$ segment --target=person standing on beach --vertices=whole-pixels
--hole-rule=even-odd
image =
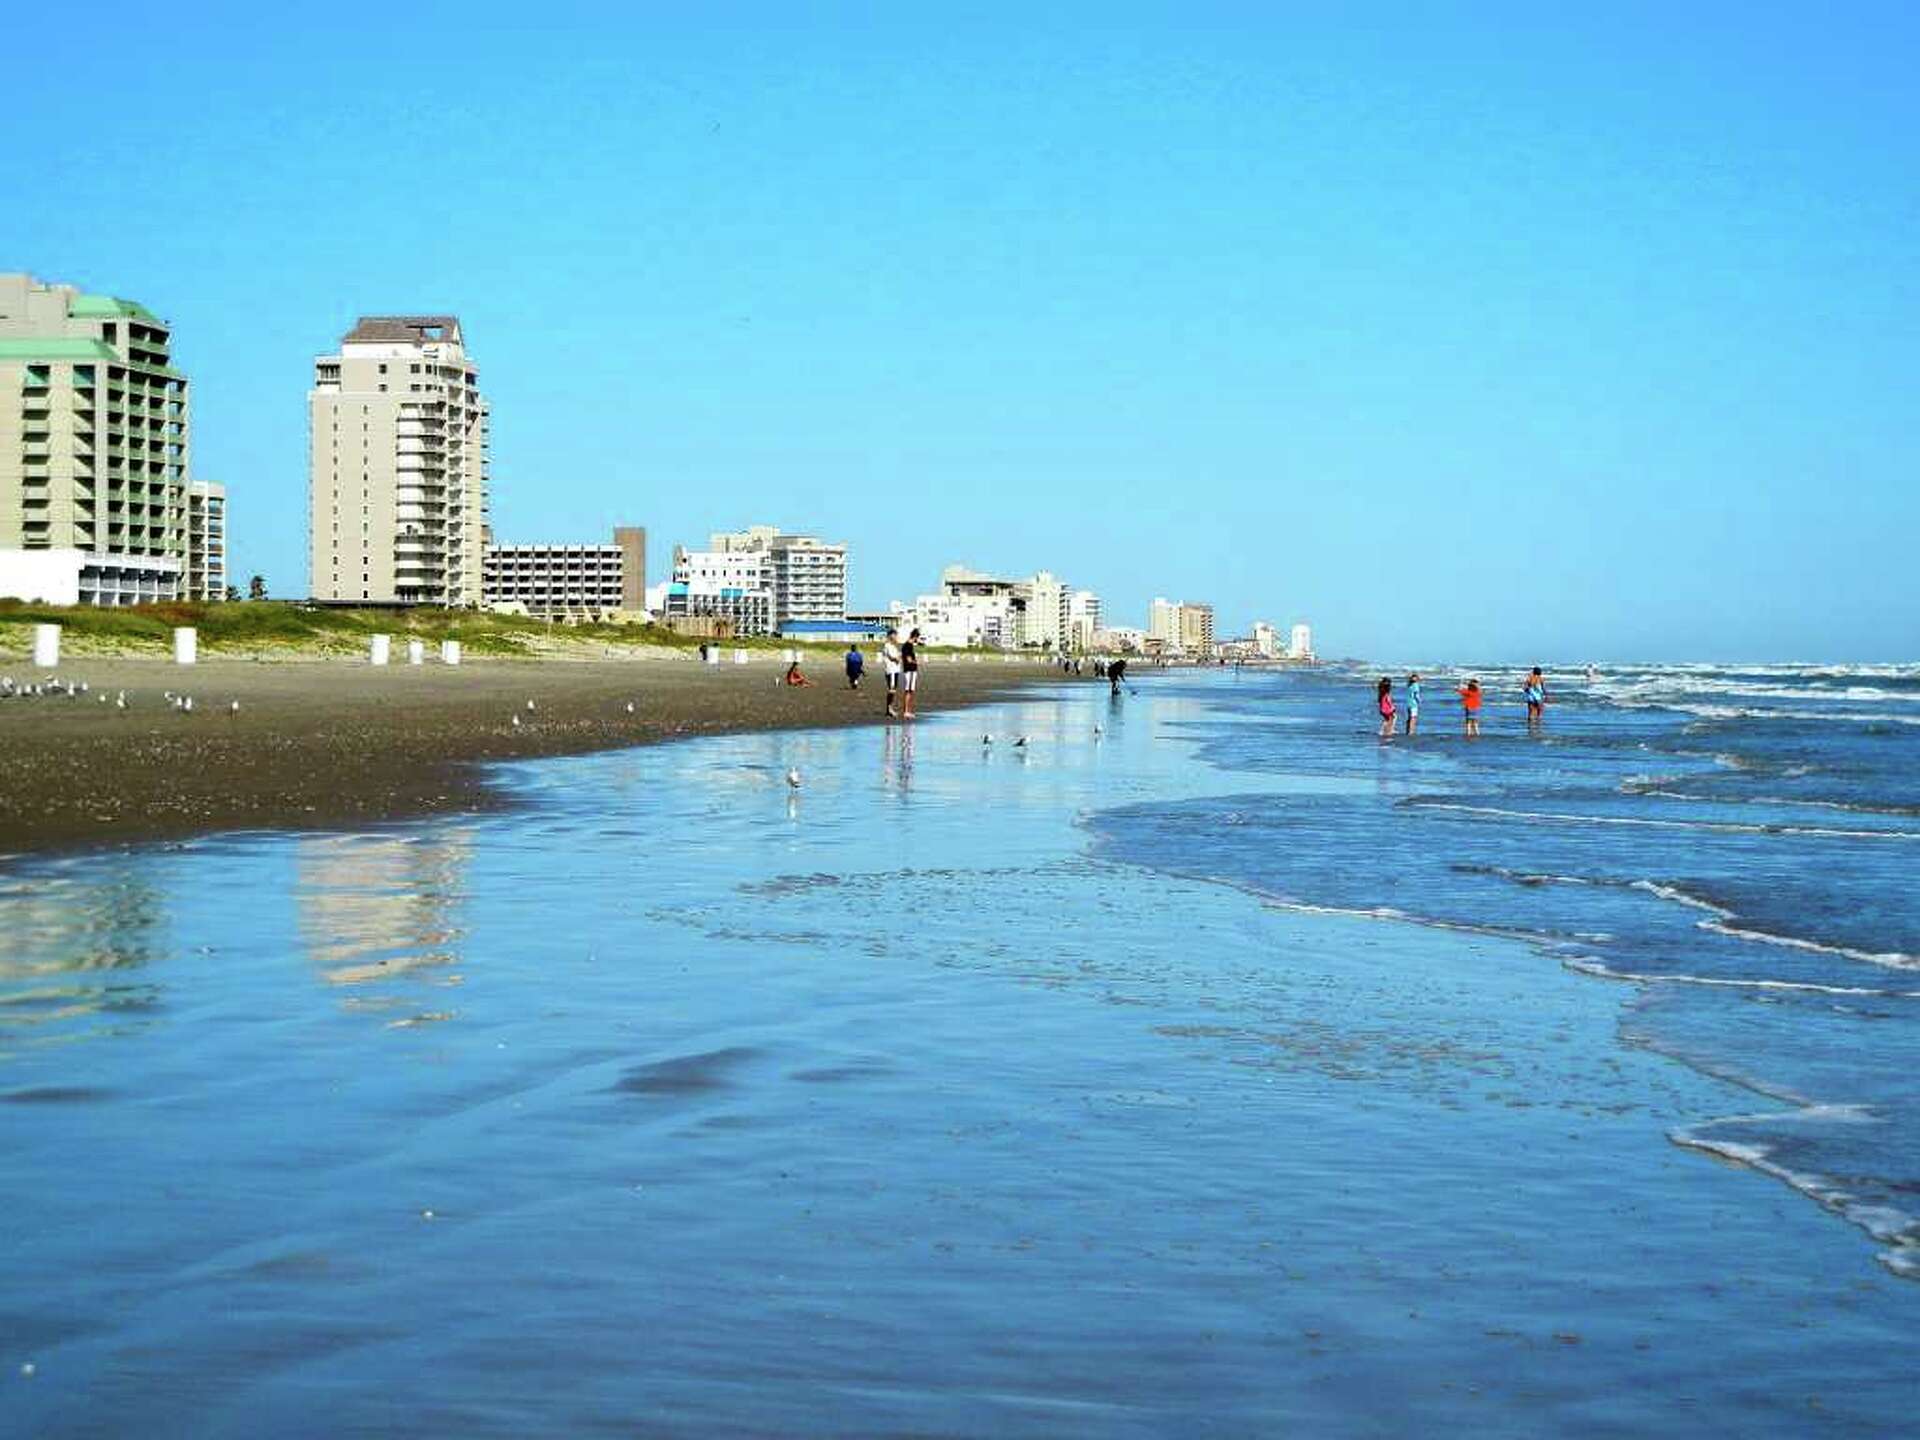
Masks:
[[[901,648],[899,644],[897,629],[888,629],[882,649],[882,656],[886,695],[885,713],[890,717],[895,715],[901,679]]]
[[[916,628],[910,632],[909,637],[900,650],[902,672],[901,677],[902,708],[903,718],[915,718],[915,701],[920,664],[919,655],[921,632]]]
[[[1462,701],[1464,734],[1469,738],[1478,738],[1482,697],[1478,679],[1470,679],[1456,691]]]
[[[859,688],[864,669],[864,657],[856,640],[851,646],[844,658],[846,674],[849,688],[855,690]]]
[[[1541,667],[1534,666],[1528,678],[1523,693],[1526,705],[1527,723],[1529,730],[1537,730],[1542,726],[1544,706],[1547,701],[1547,691]]]
[[[1106,672],[1110,682],[1110,694],[1117,697],[1120,693],[1125,676],[1127,661],[1123,658],[1116,658],[1107,665]]]
[[[1392,738],[1394,733],[1396,712],[1391,692],[1392,682],[1389,677],[1382,677],[1378,683],[1377,692],[1378,710],[1381,718],[1380,731],[1380,738],[1384,740]]]
[[[1406,684],[1407,714],[1405,733],[1410,737],[1416,733],[1419,717],[1421,698],[1421,683],[1418,671],[1409,674]]]

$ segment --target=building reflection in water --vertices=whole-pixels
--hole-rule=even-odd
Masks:
[[[0,877],[0,1057],[25,1046],[107,1033],[142,1019],[160,1003],[160,987],[146,971],[166,951],[166,911],[161,892],[130,864],[109,875],[41,873]]]
[[[296,843],[296,901],[298,930],[309,962],[327,983],[357,992],[346,1002],[355,1009],[389,1010],[416,1003],[418,995],[380,992],[377,988],[397,981],[457,984],[463,934],[459,919],[473,844],[470,828],[456,825],[396,835],[317,835],[300,837]],[[415,1020],[445,1019],[443,1012],[421,1012]]]

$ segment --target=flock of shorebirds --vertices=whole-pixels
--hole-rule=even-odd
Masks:
[[[0,700],[26,700],[52,698],[76,700],[91,696],[101,705],[109,705],[123,711],[131,708],[128,692],[122,689],[109,694],[106,690],[93,691],[87,682],[53,677],[18,684],[10,675],[0,675]],[[190,714],[196,712],[195,699],[190,693],[165,690],[162,697],[165,704],[177,713]],[[803,778],[798,768],[790,768],[785,775],[786,785],[795,790],[802,788]],[[1012,748],[1022,751],[1028,747],[1029,738],[1022,734],[1011,742]],[[997,742],[989,731],[981,736],[982,749],[989,749]],[[522,728],[522,712],[516,711],[509,716],[512,728]],[[237,698],[227,704],[226,713],[237,716],[241,707]],[[530,698],[525,702],[524,713],[537,713],[536,701]],[[623,708],[628,716],[636,713],[635,703],[627,700]],[[1097,742],[1103,736],[1103,728],[1096,724],[1092,734]]]
[[[54,677],[19,684],[10,676],[0,675],[0,700],[66,699],[77,700],[91,697],[101,705],[108,705],[122,711],[132,708],[128,692],[122,688],[109,694],[106,690],[94,691],[88,682]],[[192,694],[163,691],[163,702],[178,713],[191,713],[195,712],[195,700]],[[240,702],[236,699],[229,702],[226,713],[239,714]]]

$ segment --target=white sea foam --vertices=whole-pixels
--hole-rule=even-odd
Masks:
[[[1676,984],[1702,987],[1807,993],[1838,996],[1901,999],[1920,999],[1920,991],[1892,990],[1877,987],[1824,985],[1816,983],[1768,979],[1743,979],[1703,976],[1681,973],[1645,973],[1618,970],[1593,957],[1569,957],[1562,962],[1566,969],[1592,977],[1626,983],[1655,984]]]
[[[1860,1229],[1889,1249],[1879,1257],[1882,1264],[1902,1278],[1920,1279],[1920,1219],[1893,1206],[1860,1197],[1833,1178],[1790,1167],[1775,1160],[1773,1149],[1763,1144],[1717,1139],[1701,1133],[1715,1126],[1740,1124],[1821,1123],[1877,1123],[1877,1117],[1862,1106],[1816,1104],[1788,1113],[1728,1117],[1698,1126],[1678,1128],[1668,1136],[1676,1145],[1706,1153],[1776,1179]]]
[[[1689,830],[1751,834],[1771,834],[1823,838],[1920,840],[1920,832],[1894,829],[1865,829],[1769,824],[1748,822],[1670,819],[1655,817],[1586,815],[1562,812],[1526,811],[1453,802],[1430,801],[1417,798],[1407,802],[1425,809],[1512,819],[1575,824]]]

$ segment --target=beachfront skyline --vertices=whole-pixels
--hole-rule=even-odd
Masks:
[[[729,26],[565,15],[532,35],[416,9],[365,27],[340,14],[180,32],[176,18],[108,6],[86,45],[116,84],[80,87],[57,65],[16,78],[16,107],[36,122],[13,156],[7,267],[136,298],[169,320],[195,393],[195,473],[233,491],[235,573],[265,572],[279,595],[305,589],[306,393],[313,363],[362,312],[460,313],[495,401],[494,530],[503,542],[592,538],[631,518],[662,544],[773,512],[852,542],[855,607],[912,595],[953,555],[1012,570],[1037,552],[1106,598],[1114,623],[1139,624],[1154,593],[1208,595],[1231,634],[1258,618],[1312,617],[1329,651],[1394,657],[1901,656],[1920,648],[1920,598],[1909,568],[1859,551],[1920,522],[1904,376],[1910,372],[1915,111],[1900,61],[1915,22],[1894,8],[1799,20],[1716,7],[1544,20],[1520,6],[1399,15],[1368,28],[1230,12],[1057,18],[941,31],[903,21],[781,29],[781,12],[738,10]],[[171,199],[136,227],[113,156],[135,135]],[[42,13],[15,22],[24,53],[61,53],[75,37]]]

